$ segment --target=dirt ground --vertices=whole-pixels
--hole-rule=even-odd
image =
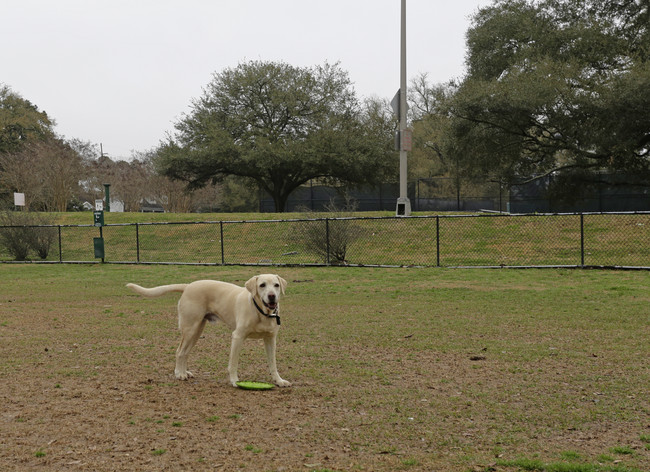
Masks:
[[[96,304],[62,294],[53,302],[34,294],[0,295],[0,374],[0,471],[244,470],[251,471],[511,471],[520,469],[496,464],[500,460],[515,460],[522,457],[551,462],[579,456],[591,463],[630,464],[638,470],[650,470],[650,452],[641,437],[650,437],[648,386],[638,383],[638,371],[620,368],[618,353],[595,345],[586,352],[566,351],[555,341],[530,359],[510,359],[505,351],[496,352],[480,333],[466,350],[447,348],[434,323],[413,331],[412,321],[393,309],[390,316],[381,315],[358,328],[390,337],[389,341],[357,342],[350,326],[325,323],[337,313],[308,312],[301,304],[301,287],[297,285],[292,310],[284,319],[277,350],[280,374],[294,386],[261,392],[239,390],[226,383],[230,333],[222,326],[209,325],[189,359],[195,378],[183,383],[173,378],[174,354],[178,338],[173,297],[156,302],[125,294]],[[249,340],[242,354],[240,379],[268,380],[262,343]],[[647,358],[639,357],[639,369],[647,368]],[[425,349],[430,339],[438,339],[438,346]]]
[[[499,443],[500,432],[480,425],[491,422],[480,410],[473,415],[441,413],[422,418],[404,417],[401,407],[415,415],[426,415],[429,406],[451,398],[459,410],[473,410],[475,402],[463,392],[472,384],[491,382],[490,373],[472,367],[469,356],[430,359],[441,379],[462,376],[467,384],[426,382],[414,361],[403,361],[401,367],[415,374],[398,378],[401,387],[414,394],[420,409],[410,409],[408,405],[392,405],[393,417],[373,414],[373,408],[387,409],[385,404],[369,404],[363,397],[367,386],[350,386],[333,392],[309,379],[293,378],[285,365],[285,377],[294,380],[294,386],[260,393],[231,388],[225,380],[225,372],[197,372],[197,377],[187,382],[176,382],[171,374],[173,359],[169,354],[150,361],[148,368],[133,366],[134,356],[124,353],[106,363],[106,353],[83,344],[62,345],[56,338],[44,337],[34,364],[22,366],[31,373],[4,375],[0,390],[2,435],[0,451],[1,470],[242,470],[265,471],[322,470],[415,470],[458,471],[506,470],[495,466],[500,450],[488,444]],[[529,441],[538,442],[539,454],[555,450],[607,451],[612,444],[628,444],[638,430],[625,421],[610,424],[595,422],[587,431],[559,425],[554,433],[546,430],[528,435]],[[517,445],[518,439],[503,437],[504,449],[530,451],[529,446]],[[56,376],[52,376],[51,363],[58,359],[72,361]],[[74,364],[73,353],[85,359],[84,365],[95,365],[96,375]],[[448,424],[449,437],[438,423],[427,428],[426,421]],[[373,356],[371,352],[356,352],[354,356]],[[263,356],[261,345],[250,351]]]

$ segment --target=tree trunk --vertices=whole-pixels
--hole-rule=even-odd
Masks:
[[[279,194],[280,193],[276,194],[273,194],[274,203],[275,207],[275,212],[278,213],[284,213],[286,209],[287,200],[289,195]]]

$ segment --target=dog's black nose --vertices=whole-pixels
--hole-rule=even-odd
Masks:
[[[276,299],[276,295],[271,293],[271,294],[268,295],[269,302],[270,301],[274,301]]]

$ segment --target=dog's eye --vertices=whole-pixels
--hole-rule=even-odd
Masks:
[[[273,286],[275,286],[275,288],[279,288],[280,285],[277,283]]]
[[[266,285],[266,283],[263,283],[259,285],[261,286],[259,287],[264,288]]]

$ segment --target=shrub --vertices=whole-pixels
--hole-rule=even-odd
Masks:
[[[42,260],[47,259],[51,248],[57,237],[57,230],[53,227],[32,227],[29,234],[30,238],[29,242],[30,246]]]
[[[56,229],[52,227],[42,227],[45,225],[52,224],[52,220],[43,214],[24,212],[17,212],[8,211],[4,212],[0,212],[0,245],[4,246],[8,253],[13,256],[16,261],[26,261],[31,251],[34,251],[42,260],[47,258],[51,247],[56,238]]]
[[[347,251],[350,245],[363,236],[363,229],[355,220],[345,219],[346,214],[355,210],[348,204],[342,210],[331,203],[325,207],[328,212],[326,220],[314,220],[322,217],[322,213],[308,212],[303,216],[313,221],[304,221],[293,227],[289,239],[300,246],[306,251],[317,255],[325,261],[329,258],[331,263],[345,264]]]

